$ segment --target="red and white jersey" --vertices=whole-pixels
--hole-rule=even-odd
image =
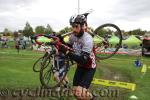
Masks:
[[[75,54],[80,56],[82,51],[85,52],[89,53],[90,55],[88,59],[88,63],[83,65],[84,64],[79,64],[78,62],[78,66],[81,66],[87,68],[95,68],[96,66],[95,55],[93,51],[93,39],[91,35],[89,33],[85,32],[81,37],[77,37],[73,34],[71,34],[69,40],[69,44],[71,44],[75,53]]]

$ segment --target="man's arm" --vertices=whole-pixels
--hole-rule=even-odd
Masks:
[[[72,48],[72,45],[70,43],[66,43],[64,40],[64,39],[61,35],[57,35],[58,39],[59,38],[61,43],[71,48]]]
[[[86,64],[88,61],[88,57],[89,59],[90,54],[86,52],[82,52],[81,55],[77,55],[71,52],[67,52],[69,53],[67,54],[70,58],[71,59],[75,61],[80,64]]]

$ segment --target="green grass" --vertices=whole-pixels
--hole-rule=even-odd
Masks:
[[[34,52],[26,51],[22,51],[18,54],[15,50],[11,50],[7,49],[8,50],[1,49],[0,52],[1,52],[0,57],[0,79],[1,79],[0,83],[0,87],[10,87],[8,88],[14,87],[12,88],[21,87],[27,87],[38,86],[40,85],[39,80],[38,74],[33,72],[32,70],[32,66],[34,62],[35,62],[37,58],[41,56],[43,54],[38,54]]]
[[[142,76],[143,74],[141,72],[141,68],[138,68],[134,66],[134,60],[137,58],[133,56],[126,56],[128,55],[121,56],[117,55],[112,58],[105,60],[104,59],[101,63],[101,67],[106,67],[112,70],[113,72],[117,73],[117,72],[122,74],[128,78],[125,78],[124,81],[135,83],[137,86],[135,91],[131,92],[130,91],[126,98],[132,95],[136,95],[139,99],[140,100],[148,100],[150,96],[148,94],[150,91],[150,86],[149,88],[150,82],[150,69],[147,69],[146,75]],[[147,58],[143,57],[142,60],[143,63],[150,67],[150,58]],[[120,79],[121,80],[123,81],[123,79]]]
[[[32,67],[34,63],[37,59],[43,55],[43,53],[27,50],[21,50],[19,54],[17,52],[15,49],[0,49],[0,88],[10,88],[14,89],[19,88],[36,88],[40,86],[41,86],[39,78],[39,73],[37,73],[33,72]],[[117,55],[109,59],[101,61],[97,63],[97,70],[95,74],[95,77],[98,78],[106,79],[115,80],[114,77],[115,75],[119,75],[120,78],[117,80],[120,81],[136,83],[137,86],[135,91],[128,91],[128,93],[124,95],[125,99],[113,99],[116,100],[128,100],[130,95],[136,95],[139,99],[140,100],[148,100],[150,96],[149,95],[150,89],[149,84],[150,86],[150,68],[149,70],[148,68],[146,73],[142,78],[141,68],[138,68],[134,66],[134,60],[137,58],[133,56],[121,55]],[[74,67],[72,67],[68,74],[68,76],[71,82],[76,68]],[[147,58],[143,57],[142,60],[143,63],[149,66],[150,66],[150,58]],[[107,98],[103,100],[110,100],[110,98]],[[92,84],[92,86],[93,88],[94,84]],[[103,86],[99,86],[97,87],[101,87]],[[59,100],[63,100],[65,99],[61,99]]]

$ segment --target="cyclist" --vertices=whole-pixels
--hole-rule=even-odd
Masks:
[[[72,52],[66,49],[64,46],[60,45],[60,50],[63,52],[73,60],[77,62],[77,66],[74,77],[73,82],[73,93],[78,100],[85,100],[93,98],[92,94],[88,91],[89,88],[95,73],[96,69],[95,55],[93,51],[94,51],[93,46],[93,39],[91,35],[87,32],[87,15],[89,14],[79,14],[81,15],[76,15],[71,17],[70,20],[70,25],[72,26],[73,30],[72,34],[70,35],[69,42],[69,46],[73,46],[72,47],[74,51],[75,52]]]
[[[15,48],[16,48],[18,53],[19,53],[20,47],[20,39],[18,38],[16,39],[15,40]]]

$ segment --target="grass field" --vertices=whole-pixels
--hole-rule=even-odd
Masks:
[[[34,63],[37,59],[43,55],[43,53],[32,51],[26,50],[20,51],[19,55],[15,49],[0,49],[0,88],[2,89],[6,88],[10,89],[27,88],[36,88],[40,86],[41,86],[39,78],[39,73],[37,73],[33,72],[32,67]],[[141,69],[142,68],[136,68],[134,65],[134,61],[136,57],[124,55],[117,55],[109,59],[98,62],[97,63],[97,70],[95,76],[97,78],[99,78],[113,80],[128,82],[136,83],[137,86],[135,91],[131,91],[127,90],[129,92],[120,97],[114,99],[108,98],[101,98],[101,100],[131,100],[128,98],[132,95],[138,96],[138,100],[149,100],[150,96],[149,97],[150,89],[150,68],[149,68],[144,76],[142,76]],[[150,58],[148,58],[142,57],[142,62],[148,66],[150,66]],[[68,74],[70,80],[72,83],[73,72],[74,74],[75,67],[72,67]],[[59,100],[69,100],[71,99],[65,98]],[[46,98],[44,99],[48,100],[52,99]],[[40,100],[40,98],[33,98],[36,99]],[[91,87],[95,86],[93,83]],[[104,87],[100,85],[99,85],[98,87]],[[120,89],[122,88],[118,88],[116,89]]]

